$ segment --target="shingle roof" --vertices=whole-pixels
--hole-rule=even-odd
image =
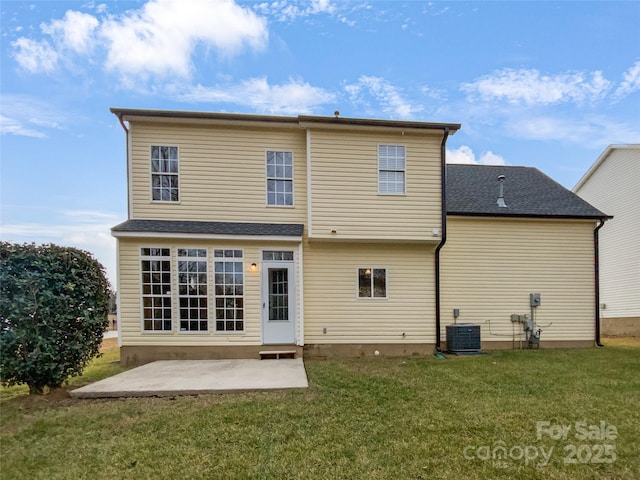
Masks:
[[[535,168],[514,166],[457,165],[452,164],[447,166],[447,214],[455,215],[541,217],[590,218],[600,218],[608,216],[597,209]],[[507,207],[498,207],[497,202],[499,194],[498,175],[504,175],[504,199]]]
[[[112,228],[112,232],[117,233],[121,232],[138,233],[169,233],[192,234],[219,235],[279,236],[301,237],[304,229],[304,224],[247,223],[225,222],[190,221],[156,220],[136,219],[126,221]]]

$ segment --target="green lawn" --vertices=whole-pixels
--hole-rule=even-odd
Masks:
[[[73,400],[59,393],[41,398],[29,397],[15,388],[1,390],[0,476],[3,480],[17,478],[120,479],[156,478],[374,479],[640,479],[640,341],[618,341],[603,349],[585,349],[495,352],[479,356],[437,358],[388,358],[306,361],[310,387],[307,391],[212,395],[193,397],[104,400]],[[117,373],[117,350],[110,350],[92,366],[93,370],[80,378],[81,383]],[[610,426],[607,438],[594,438],[601,421]],[[547,435],[562,427],[570,427],[566,437],[554,440]],[[497,447],[507,447],[504,459],[486,458]],[[537,435],[537,422],[548,422],[540,440]],[[575,437],[593,425],[592,437]],[[542,452],[550,459],[545,465]],[[612,439],[612,426],[618,431]]]

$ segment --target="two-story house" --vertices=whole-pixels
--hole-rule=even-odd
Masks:
[[[625,144],[621,145],[609,145],[574,187],[573,191],[585,200],[614,217],[601,232],[601,262],[600,278],[601,288],[600,305],[603,334],[627,336],[640,336],[640,148],[640,144]]]
[[[441,346],[444,325],[455,321],[450,312],[458,308],[464,320],[495,322],[483,328],[483,347],[504,346],[504,335],[515,331],[508,314],[528,309],[529,292],[541,292],[546,319],[555,318],[546,335],[549,344],[593,344],[596,334],[594,327],[594,227],[603,214],[534,169],[521,169],[538,174],[518,175],[469,165],[453,172],[460,180],[448,186],[445,153],[446,139],[461,127],[455,124],[308,116],[288,117],[218,113],[113,109],[127,137],[128,221],[111,229],[118,242],[118,276],[121,355],[123,363],[138,364],[157,359],[256,357],[259,351],[291,349],[306,355],[407,355],[428,353]],[[498,196],[498,175],[506,175],[507,199],[513,206],[492,208]],[[475,189],[455,188],[463,183],[481,182]],[[523,188],[530,192],[523,201],[515,199]],[[458,206],[446,193],[457,192]]]

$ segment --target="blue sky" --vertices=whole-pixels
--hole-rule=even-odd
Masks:
[[[1,156],[1,238],[8,241],[51,242],[88,249],[107,267],[111,280],[115,280],[115,244],[109,228],[126,219],[125,136],[109,107],[192,110],[291,115],[304,114],[331,115],[339,109],[341,116],[462,123],[462,130],[448,140],[448,161],[535,166],[570,189],[609,144],[640,143],[640,2],[550,2],[294,1],[168,0],[100,2],[6,1],[1,2],[1,100],[0,104]]]

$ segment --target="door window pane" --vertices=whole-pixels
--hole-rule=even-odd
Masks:
[[[275,268],[269,270],[269,320],[289,320],[289,306],[288,301],[289,297],[288,286],[288,269],[284,268],[283,269]]]

